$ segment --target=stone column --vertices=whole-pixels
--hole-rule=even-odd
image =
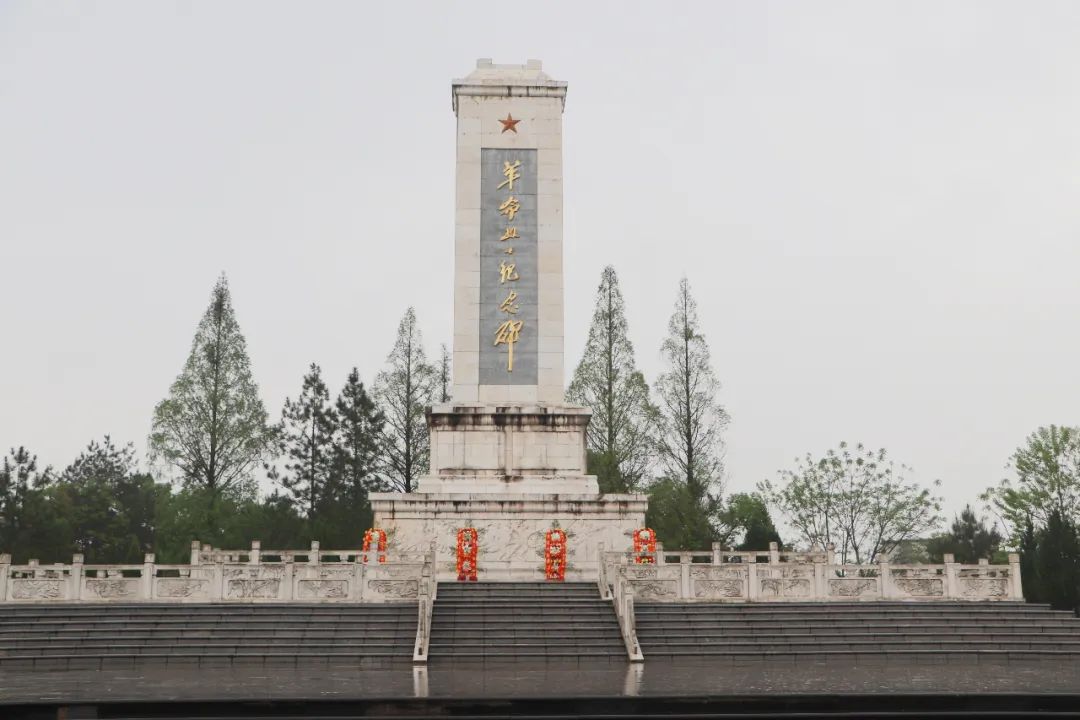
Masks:
[[[5,553],[0,555],[0,602],[5,602],[9,600],[8,593],[9,582],[12,559],[10,554]]]
[[[155,570],[155,554],[149,553],[144,555],[144,561],[142,573],[141,584],[143,599],[149,601],[153,599],[154,578]]]
[[[955,599],[960,596],[958,584],[957,569],[954,554],[950,553],[945,553],[943,557],[945,568],[943,595],[947,599]]]
[[[1020,562],[1020,556],[1016,553],[1011,553],[1008,555],[1009,569],[1009,586],[1011,599],[1020,600],[1024,600],[1022,585]]]
[[[72,600],[81,600],[82,583],[84,571],[84,555],[80,553],[73,555],[72,562],[72,566],[70,575],[71,589],[68,597]]]

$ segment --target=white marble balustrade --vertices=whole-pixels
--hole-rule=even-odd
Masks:
[[[418,602],[424,583],[432,583],[432,557],[423,553],[386,553],[386,563],[378,563],[378,553],[363,554],[358,550],[321,550],[317,541],[307,550],[263,550],[257,540],[248,551],[219,550],[193,542],[190,564],[157,564],[152,554],[146,555],[142,564],[86,565],[81,555],[75,555],[71,564],[41,565],[32,560],[26,565],[12,565],[10,555],[0,555],[0,603],[92,602],[105,603],[152,602],[200,603],[211,602],[277,603],[346,602]],[[428,587],[427,596],[432,596],[435,590]]]
[[[975,565],[957,563],[947,554],[943,564],[902,565],[886,562],[870,565],[839,564],[832,561],[832,552],[780,552],[774,542],[768,552],[735,552],[723,550],[718,545],[706,552],[669,552],[659,548],[649,563],[638,563],[633,552],[602,552],[599,584],[606,597],[617,598],[620,587],[639,600],[669,602],[717,601],[750,602],[835,601],[839,602],[895,600],[912,601],[982,601],[1023,600],[1018,554],[1010,554],[1008,565],[990,565],[986,559]]]

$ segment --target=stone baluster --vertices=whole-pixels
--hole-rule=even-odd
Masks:
[[[1020,555],[1016,553],[1011,553],[1008,555],[1009,571],[1009,595],[1011,599],[1020,600],[1024,599],[1022,587],[1022,583],[1020,561]]]
[[[32,579],[38,578],[39,574],[38,564],[38,560],[33,558],[28,560],[29,577]]]
[[[954,554],[950,553],[945,553],[943,557],[945,568],[943,595],[947,599],[954,599],[960,597],[958,584],[957,569]]]
[[[760,583],[758,579],[756,570],[757,564],[757,557],[754,552],[744,557],[747,561],[746,567],[747,579],[747,595],[748,601],[755,601],[759,598]]]
[[[320,565],[320,541],[311,541],[311,548],[308,557],[308,565]]]
[[[10,599],[8,596],[8,589],[10,585],[9,581],[12,558],[9,553],[0,554],[0,602],[6,602]]]
[[[666,564],[666,560],[664,552],[664,548],[663,543],[657,542],[656,546],[657,548],[657,553],[656,562],[658,565],[662,565]]]
[[[78,553],[72,555],[72,564],[69,576],[69,591],[66,598],[75,601],[81,600],[84,569],[84,554]]]
[[[601,598],[608,599],[610,595],[607,589],[607,579],[605,555],[605,543],[601,541],[597,545],[597,583]]]
[[[248,563],[251,565],[259,565],[261,561],[261,541],[257,540],[251,540],[251,549],[249,555],[249,559]]]
[[[711,563],[714,565],[718,565],[722,564],[722,545],[718,542],[714,542],[712,545],[712,556]]]
[[[891,567],[889,561],[883,561],[879,563],[878,571],[879,573],[879,583],[880,599],[891,599],[894,595],[891,574]]]
[[[769,542],[769,561],[770,565],[779,564],[780,560],[778,542]]]
[[[190,548],[190,559],[189,563],[191,567],[200,566],[201,557],[200,550],[201,546],[199,540],[192,540]]]
[[[679,558],[680,564],[680,598],[685,599],[693,597],[690,586],[691,581],[690,576],[690,571],[692,563],[692,557],[691,553],[687,551],[682,551]]]
[[[142,572],[142,599],[149,601],[153,599],[155,568],[155,555],[151,553],[144,554],[144,560]]]
[[[814,586],[814,594],[817,599],[822,600],[828,600],[828,585],[826,576],[827,568],[827,558],[825,554],[815,554],[813,558]]]

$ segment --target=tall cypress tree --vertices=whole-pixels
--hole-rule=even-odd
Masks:
[[[729,421],[729,416],[717,399],[720,385],[712,369],[709,347],[700,328],[696,303],[691,295],[688,281],[684,277],[680,283],[674,312],[669,322],[669,332],[661,347],[661,353],[667,368],[659,377],[656,384],[663,420],[663,429],[659,442],[659,455],[669,477],[684,481],[693,496],[701,500],[709,498],[713,489],[718,493],[723,471],[721,431]]]
[[[37,457],[21,446],[17,449],[12,448],[9,455],[4,457],[0,466],[0,550],[14,552],[20,550],[27,542],[25,535],[26,505],[33,491],[47,487],[53,480],[53,473],[50,467],[39,472]]]
[[[279,446],[280,452],[286,459],[283,472],[272,471],[270,476],[283,486],[302,515],[306,516],[310,525],[314,524],[328,493],[334,466],[334,436],[336,428],[336,414],[330,403],[328,389],[321,376],[321,368],[313,363],[303,381],[301,392],[295,401],[287,398],[282,411]]]
[[[377,375],[374,388],[376,398],[386,419],[385,450],[390,484],[394,489],[404,492],[411,492],[418,477],[427,471],[430,447],[425,413],[436,392],[437,371],[427,360],[414,310],[411,306],[400,321],[396,341],[387,359],[388,367]]]
[[[437,370],[438,401],[441,403],[447,403],[451,401],[450,388],[452,383],[451,370],[451,356],[447,347],[444,343],[441,347],[440,359]]]
[[[268,417],[253,377],[245,341],[235,316],[226,278],[222,275],[213,289],[209,306],[198,326],[189,356],[180,374],[173,383],[168,396],[155,407],[149,443],[151,459],[176,467],[186,486],[205,492],[208,500],[207,529],[211,542],[217,538],[219,527],[215,518],[217,501],[223,493],[245,488],[253,472],[272,451],[274,432],[267,424]]]
[[[654,450],[652,431],[657,421],[657,411],[650,401],[648,385],[636,366],[633,346],[629,338],[625,306],[614,267],[608,266],[603,269],[585,351],[567,391],[567,399],[592,409],[592,418],[587,431],[590,471],[596,474],[602,492],[627,492],[637,489],[651,466]]]

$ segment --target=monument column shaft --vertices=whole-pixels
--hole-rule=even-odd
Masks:
[[[458,403],[501,404],[561,404],[564,398],[563,341],[562,116],[566,85],[544,76],[537,61],[523,66],[497,66],[482,60],[476,72],[454,84],[454,104],[457,120],[454,341],[452,402]],[[519,177],[511,189],[504,184],[506,163],[514,164]],[[498,209],[507,201],[520,205],[517,215]],[[501,243],[498,237],[514,232],[517,236]]]

